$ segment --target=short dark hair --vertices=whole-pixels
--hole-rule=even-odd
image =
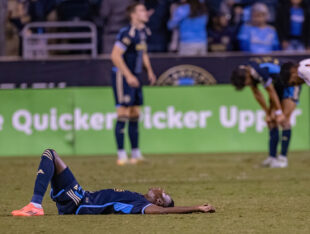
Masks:
[[[141,5],[145,6],[141,3],[139,2],[135,2],[131,4],[126,8],[126,12],[129,19],[130,19],[131,14],[134,12],[135,12],[137,6]]]
[[[174,200],[172,198],[171,201],[168,205],[167,207],[174,207]]]
[[[292,68],[297,65],[296,64],[292,62],[287,62],[285,63],[281,66],[280,77],[281,82],[286,86],[289,86],[289,82],[291,75],[291,68]]]
[[[233,70],[231,77],[231,82],[235,87],[237,90],[241,90],[245,87],[245,83],[246,79],[247,71],[244,66],[239,66]]]

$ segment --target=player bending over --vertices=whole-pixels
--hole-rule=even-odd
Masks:
[[[212,206],[207,204],[198,206],[182,207],[174,207],[174,200],[160,188],[152,188],[144,195],[137,193],[123,190],[111,189],[107,189],[94,192],[85,191],[79,184],[70,170],[54,150],[47,149],[43,152],[39,166],[35,183],[33,196],[30,203],[21,209],[12,211],[12,216],[39,216],[44,215],[42,204],[43,197],[47,189],[49,182],[51,182],[51,191],[50,196],[56,203],[59,214],[86,214],[90,215],[103,214],[175,214],[198,212],[211,213],[216,211]]]
[[[233,85],[239,90],[243,89],[246,86],[250,86],[255,98],[265,112],[266,114],[266,121],[269,128],[269,156],[261,165],[274,168],[284,168],[288,166],[287,156],[291,135],[291,129],[290,118],[299,100],[300,90],[300,86],[285,87],[279,77],[281,69],[280,62],[277,58],[263,57],[261,58],[253,58],[245,65],[240,65],[233,71],[231,79]],[[269,107],[267,104],[262,94],[257,87],[260,82],[263,85],[268,93],[269,97]],[[281,153],[277,158],[277,148],[279,140],[279,125],[282,127]]]

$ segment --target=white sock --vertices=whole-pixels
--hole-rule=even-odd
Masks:
[[[31,202],[31,204],[32,204],[37,208],[42,208],[42,205],[37,203]]]
[[[126,151],[124,150],[118,150],[117,155],[118,153],[118,159],[121,160],[126,160],[128,158],[127,155]]]
[[[132,149],[132,153],[131,151],[132,155],[131,154],[132,158],[141,158],[142,156],[140,149],[136,148],[137,149]]]

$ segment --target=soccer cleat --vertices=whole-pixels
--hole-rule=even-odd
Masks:
[[[14,216],[43,216],[44,214],[43,208],[39,208],[35,207],[32,203],[30,203],[24,207],[23,208],[19,210],[15,210],[10,213]]]
[[[141,163],[144,163],[146,161],[144,157],[142,156],[138,157],[135,157],[130,159],[130,163],[134,165]]]
[[[277,160],[276,158],[269,156],[268,158],[264,160],[261,164],[263,167],[270,167],[270,166],[273,162]]]
[[[279,155],[281,156],[278,156],[277,160],[273,161],[270,165],[271,168],[284,168],[288,167],[288,162],[287,157],[283,156]]]
[[[126,159],[118,159],[116,163],[118,166],[123,166],[129,163],[129,161],[126,157]]]

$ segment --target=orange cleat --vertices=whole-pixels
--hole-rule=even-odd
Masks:
[[[44,213],[43,208],[39,208],[35,207],[32,203],[30,203],[24,207],[23,208],[19,210],[15,210],[10,213],[14,216],[40,216],[44,215]]]

